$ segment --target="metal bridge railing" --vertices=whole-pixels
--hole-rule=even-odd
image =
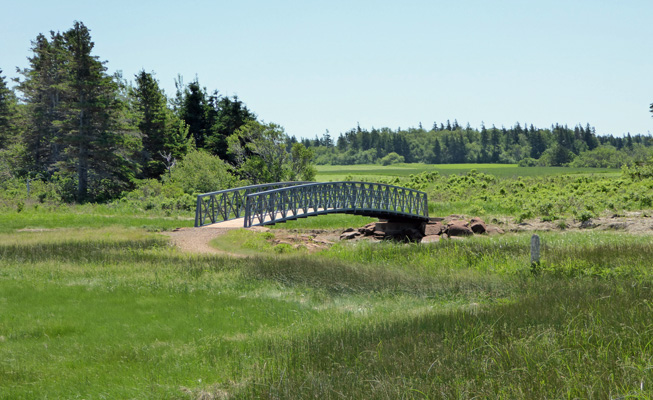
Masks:
[[[198,195],[197,200],[195,220],[195,227],[198,227],[210,224],[243,217],[245,216],[245,199],[249,194],[263,190],[268,190],[309,183],[305,181],[299,181],[295,182],[283,182],[254,185],[224,190]]]
[[[265,225],[308,216],[339,212],[366,215],[378,217],[396,217],[428,220],[428,205],[426,193],[412,189],[384,184],[363,182],[348,182],[310,183],[251,193],[246,196],[246,200],[244,216],[244,226]]]

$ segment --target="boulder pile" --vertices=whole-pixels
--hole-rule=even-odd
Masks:
[[[392,240],[404,242],[411,242],[432,243],[444,238],[458,238],[481,234],[497,234],[504,233],[502,229],[494,226],[488,226],[482,219],[475,217],[468,221],[459,216],[454,215],[444,218],[430,218],[428,222],[402,222],[381,220],[378,222],[368,224],[358,229],[350,228],[344,231],[340,236],[340,240],[345,240],[360,239],[364,238],[376,240]]]

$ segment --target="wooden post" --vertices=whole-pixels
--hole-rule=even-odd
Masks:
[[[540,256],[540,239],[538,235],[534,234],[531,239],[531,244],[530,248],[531,252],[531,270],[533,274],[537,274],[539,272]]]

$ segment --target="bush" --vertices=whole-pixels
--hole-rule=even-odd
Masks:
[[[395,152],[391,152],[384,157],[379,160],[380,164],[384,165],[385,166],[399,163],[403,163],[405,162],[405,158],[397,153]]]
[[[172,170],[170,176],[166,178],[165,183],[174,186],[179,187],[185,193],[190,195],[217,191],[238,186],[238,181],[234,175],[232,167],[218,157],[214,156],[203,150],[193,150],[187,154],[181,162]]]

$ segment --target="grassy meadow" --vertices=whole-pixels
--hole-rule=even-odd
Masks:
[[[515,164],[428,164],[411,163],[407,164],[396,164],[388,166],[383,166],[376,164],[352,165],[316,165],[317,172],[316,181],[328,181],[349,180],[344,177],[350,177],[354,180],[371,181],[381,178],[406,177],[423,173],[437,172],[443,175],[465,174],[472,170],[493,175],[499,178],[508,178],[542,176],[551,176],[565,174],[602,174],[613,175],[618,174],[620,170],[603,168],[536,167],[519,167]]]
[[[169,216],[152,213],[121,213],[106,206],[36,207],[27,201],[21,212],[6,206],[0,214],[0,399],[252,399],[256,398],[393,399],[559,399],[653,399],[653,236],[594,230],[542,232],[542,263],[534,270],[530,264],[530,234],[511,233],[426,244],[398,244],[383,242],[341,242],[314,254],[301,249],[277,252],[268,240],[279,232],[232,231],[216,239],[212,245],[244,256],[188,254],[174,247],[160,231],[192,224],[192,216]],[[381,178],[436,192],[455,189],[475,206],[487,195],[485,215],[519,218],[524,209],[514,212],[489,205],[502,195],[506,204],[518,203],[520,190],[540,206],[565,190],[576,196],[585,189],[596,214],[612,211],[600,207],[611,197],[617,212],[644,209],[645,201],[622,198],[647,186],[651,182],[629,182],[615,171],[605,174],[580,172],[566,177],[556,173],[533,176],[491,178],[479,167],[476,172],[387,174]],[[275,227],[304,230],[365,225],[369,218],[334,215],[301,220]],[[552,202],[549,217],[568,219],[583,217]],[[533,218],[548,218],[534,207]]]

